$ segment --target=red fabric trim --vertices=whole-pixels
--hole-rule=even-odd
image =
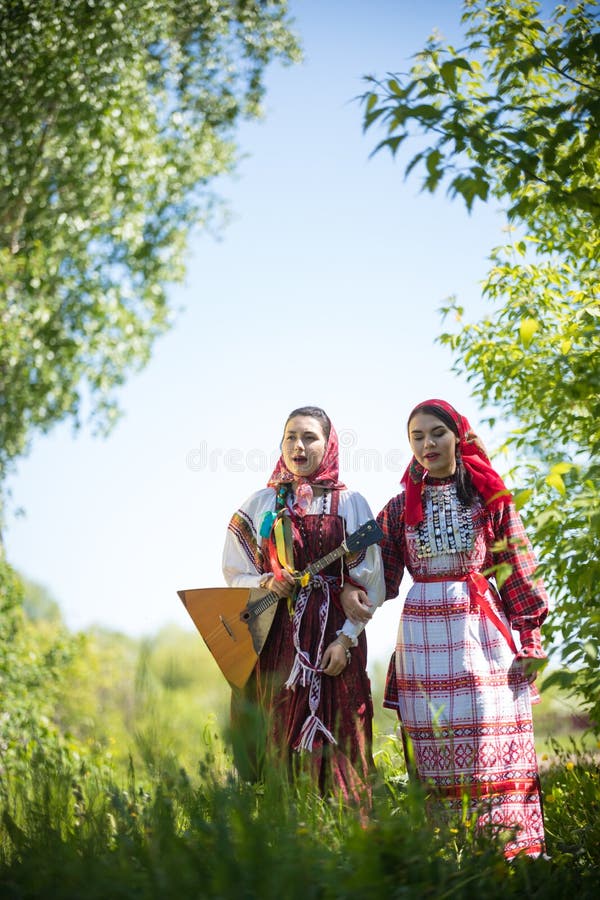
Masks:
[[[543,650],[541,643],[541,635],[539,627],[528,625],[523,625],[520,630],[521,648],[518,654],[518,658],[523,659],[544,659],[548,657]]]
[[[488,581],[481,573],[471,572],[466,575],[455,575],[449,574],[437,577],[420,577],[415,579],[415,583],[427,583],[449,581],[461,581],[467,583],[470,599],[496,627],[504,637],[513,653],[517,655],[518,651],[511,632],[507,625],[500,619],[488,600],[486,593],[490,588]]]
[[[533,777],[525,780],[510,780],[494,781],[489,784],[478,782],[474,784],[439,786],[433,788],[434,792],[438,792],[449,798],[459,798],[466,794],[473,798],[480,798],[507,793],[515,793],[537,794],[538,790],[537,778]]]
[[[483,613],[496,626],[507,642],[512,652],[516,655],[518,651],[511,632],[508,626],[500,619],[487,598],[486,593],[489,589],[489,585],[486,578],[480,573],[469,573],[466,579],[469,589],[470,598],[477,604]]]
[[[359,582],[355,581],[352,577],[346,574],[344,576],[344,584],[348,583],[357,588],[364,591],[365,590],[363,586]]]
[[[344,574],[344,584],[350,584],[354,587],[361,590],[365,590],[363,586],[349,576],[345,569]],[[336,606],[345,613],[341,601],[341,590],[340,593],[336,595],[333,595],[333,601]]]
[[[519,845],[517,841],[517,846],[511,849],[504,848],[504,855],[506,859],[512,859],[519,854],[525,854],[529,856],[539,856],[545,852],[545,844],[542,842],[535,842],[537,843]]]
[[[331,489],[330,499],[329,504],[330,502],[329,514],[333,516],[338,516],[339,496],[339,489]]]

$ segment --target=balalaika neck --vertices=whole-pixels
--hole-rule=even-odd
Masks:
[[[348,548],[344,540],[341,545],[317,561],[308,565],[298,576],[299,581],[305,574],[315,575],[348,552]],[[250,609],[246,608],[241,614],[241,619],[246,622],[260,615],[273,604],[277,603],[280,598],[275,592],[271,591],[254,604]]]

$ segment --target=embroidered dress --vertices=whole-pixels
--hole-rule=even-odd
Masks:
[[[433,786],[446,812],[461,812],[463,794],[469,795],[480,826],[516,832],[504,849],[508,858],[522,851],[536,856],[544,850],[544,833],[532,722],[530,689],[506,637],[512,642],[511,627],[520,632],[522,648],[518,656],[542,656],[538,630],[547,612],[547,598],[542,584],[531,579],[536,564],[516,510],[509,499],[497,504],[492,512],[480,502],[470,507],[459,502],[453,478],[437,481],[426,477],[422,493],[423,515],[417,525],[405,525],[405,493],[392,499],[377,518],[386,535],[382,543],[388,597],[396,597],[405,566],[413,579],[400,619],[396,650],[388,674],[384,705],[396,710],[412,748],[418,779]],[[489,586],[480,600],[472,585],[484,569],[503,562],[513,567],[499,594]],[[492,555],[491,547],[501,540],[503,548]]]
[[[322,794],[334,791],[365,809],[370,805],[370,778],[374,768],[372,756],[372,704],[370,684],[366,669],[367,654],[366,639],[362,629],[346,620],[339,600],[342,584],[341,561],[335,562],[298,594],[291,619],[286,599],[280,600],[268,636],[256,666],[243,691],[232,694],[232,719],[236,766],[244,778],[260,778],[266,755],[275,753],[292,770],[306,766]],[[343,538],[373,517],[365,500],[358,494],[347,490],[316,490],[305,513],[295,519],[294,562],[298,571],[340,545]],[[262,573],[270,571],[268,556],[259,535],[264,514],[275,510],[277,490],[268,487],[251,496],[231,518],[223,555],[223,572],[229,586],[257,587]],[[380,549],[375,545],[346,560],[345,576],[367,591],[374,606],[382,602],[384,590]],[[358,643],[345,670],[337,677],[321,675],[318,665],[323,650],[334,640],[340,630]]]

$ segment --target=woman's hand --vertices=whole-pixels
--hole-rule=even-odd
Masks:
[[[342,589],[340,599],[343,610],[347,618],[354,624],[365,624],[369,622],[372,616],[373,608],[366,592],[347,582]]]
[[[282,578],[278,579],[273,575],[262,584],[263,588],[274,593],[281,598],[286,598],[291,596],[294,590],[296,583],[292,575],[287,570],[283,569],[281,573]]]
[[[335,677],[340,675],[348,665],[348,652],[344,643],[342,644],[340,637],[335,639],[325,650],[320,663],[323,674]]]
[[[473,431],[469,431],[465,436],[466,443],[473,443],[485,456],[489,461],[489,455],[480,437]]]
[[[540,671],[544,668],[547,663],[547,659],[541,659],[533,657],[522,658],[518,661],[522,672],[525,676],[530,684],[534,683]]]
[[[547,663],[547,658],[528,657],[524,655],[515,657],[510,669],[517,671],[526,678],[529,684],[533,684],[537,678],[539,672],[544,668]]]

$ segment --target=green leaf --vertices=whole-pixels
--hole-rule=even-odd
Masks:
[[[555,670],[545,677],[541,685],[542,691],[544,691],[553,687],[558,687],[566,691],[571,690],[576,684],[578,680],[578,673],[565,670]]]
[[[376,93],[370,93],[367,100],[366,107],[366,113],[370,113],[378,101],[378,97]]]
[[[566,493],[566,488],[563,480],[560,474],[553,472],[546,476],[545,481],[548,485],[556,489],[563,497]]]
[[[405,170],[405,176],[408,176],[412,170],[423,158],[424,154],[422,152],[417,154],[416,154],[407,166]]]
[[[439,109],[435,106],[431,104],[419,104],[411,109],[410,115],[415,118],[422,119],[428,122],[439,119],[441,114]]]
[[[469,60],[463,57],[458,57],[452,60],[453,65],[457,67],[468,71],[473,72],[473,67],[469,61]]]
[[[568,462],[563,461],[555,464],[552,466],[550,472],[553,474],[563,475],[570,471],[575,467],[574,463]]]
[[[494,578],[499,589],[503,588],[502,587],[511,575],[513,571],[513,566],[508,563],[501,563],[494,568]]]
[[[519,330],[520,340],[524,347],[528,347],[530,345],[534,335],[539,328],[539,323],[536,319],[530,318],[526,318],[520,321]]]
[[[455,62],[453,60],[444,62],[440,68],[440,74],[445,85],[447,87],[452,91],[456,90],[457,83],[456,66]]]
[[[518,492],[514,495],[514,499],[515,505],[518,510],[522,509],[527,503],[530,499],[533,494],[532,489],[525,489]]]
[[[407,136],[404,135],[397,136],[386,138],[379,142],[373,150],[371,155],[375,154],[381,149],[385,147],[389,148],[394,157],[398,148]]]

